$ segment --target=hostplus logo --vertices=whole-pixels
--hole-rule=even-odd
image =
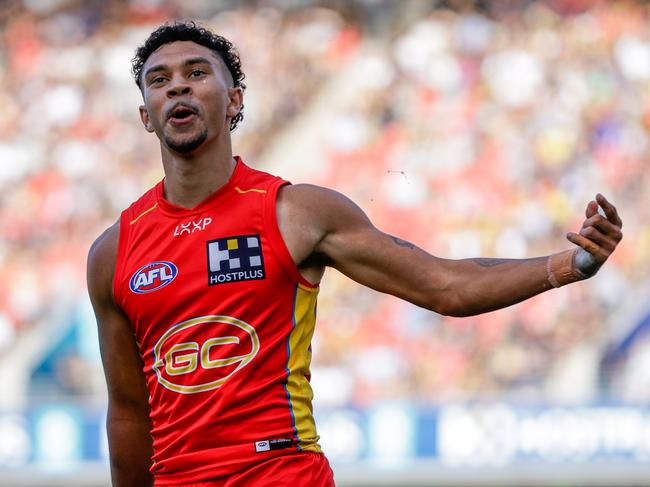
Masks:
[[[249,235],[247,236],[236,236],[223,238],[207,242],[208,269],[208,284],[213,285],[250,280],[265,279],[265,272],[262,249],[259,235]]]

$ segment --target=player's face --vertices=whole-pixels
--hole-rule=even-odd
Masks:
[[[161,46],[148,58],[143,68],[142,83],[145,104],[140,107],[140,114],[146,129],[150,132],[155,132],[163,144],[173,151],[183,154],[193,153],[207,141],[228,135],[230,121],[241,109],[241,89],[232,87],[233,81],[224,63],[212,50],[190,41],[178,41]]]

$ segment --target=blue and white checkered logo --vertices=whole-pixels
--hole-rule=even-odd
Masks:
[[[208,269],[208,284],[212,285],[249,280],[265,279],[265,273],[261,243],[259,235],[249,235],[247,236],[236,236],[207,241]]]

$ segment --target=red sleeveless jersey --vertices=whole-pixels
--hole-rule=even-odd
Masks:
[[[180,485],[230,474],[271,457],[299,451],[320,452],[312,413],[310,380],[311,340],[315,325],[317,287],[307,282],[299,273],[280,234],[276,217],[276,192],[286,181],[248,167],[239,159],[228,183],[191,210],[176,206],[164,199],[162,181],[122,213],[114,286],[114,298],[130,320],[142,356],[150,400],[154,452],[152,469],[158,485]]]

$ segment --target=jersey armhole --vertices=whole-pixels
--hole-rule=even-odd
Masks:
[[[276,204],[277,200],[277,194],[280,188],[291,183],[279,178],[271,184],[266,195],[264,207],[264,223],[271,247],[285,272],[291,281],[311,290],[316,290],[320,287],[318,283],[314,284],[309,282],[302,276],[291,255],[282,236],[278,225]]]
[[[120,217],[118,248],[116,258],[113,280],[113,297],[117,306],[122,307],[123,298],[122,291],[123,287],[124,271],[126,260],[126,254],[128,246],[128,241],[129,237],[128,210],[127,211],[123,211]]]

